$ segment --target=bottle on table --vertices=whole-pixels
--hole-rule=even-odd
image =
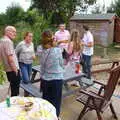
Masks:
[[[75,65],[75,73],[78,74],[80,73],[80,65],[81,64],[77,63]]]
[[[10,97],[8,96],[7,95],[6,102],[7,107],[10,107],[11,106],[10,101]]]

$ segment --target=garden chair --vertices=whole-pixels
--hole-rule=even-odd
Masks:
[[[100,85],[101,86],[99,90],[98,89],[98,93],[91,90],[92,91],[84,90],[80,90],[80,94],[78,98],[77,97],[77,101],[83,104],[84,106],[84,107],[79,116],[77,120],[81,120],[85,113],[89,111],[90,110],[95,110],[97,114],[98,120],[103,120],[101,113],[103,113],[105,109],[109,106],[113,115],[114,118],[117,119],[117,116],[115,112],[112,104],[111,99],[112,96],[116,86],[119,78],[120,76],[120,66],[116,66],[118,67],[111,69],[109,73],[109,77],[106,85],[102,83],[95,81],[94,81],[95,83]]]

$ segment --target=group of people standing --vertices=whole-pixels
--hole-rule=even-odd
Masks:
[[[64,76],[63,77],[64,70],[64,66],[71,62],[74,63],[75,67],[75,72],[78,74],[80,71],[80,62],[82,62],[82,68],[83,72],[87,75],[88,78],[91,78],[91,57],[93,54],[93,48],[94,42],[93,37],[87,26],[83,26],[84,31],[84,35],[82,39],[78,30],[73,30],[71,34],[70,34],[68,30],[65,30],[65,23],[64,25],[63,23],[59,25],[59,29],[54,35],[52,31],[48,30],[44,31],[42,35],[41,45],[38,47],[37,52],[40,58],[41,73],[40,78],[41,76],[41,89],[43,93],[43,98],[47,100],[52,103],[55,107],[56,109],[56,113],[59,119],[60,110],[62,94],[62,87]],[[0,59],[2,59],[4,64],[8,80],[10,82],[11,92],[11,96],[15,96],[19,95],[19,91],[20,79],[26,84],[30,82],[30,78],[32,70],[32,63],[35,58],[35,54],[34,47],[32,40],[33,35],[31,32],[27,32],[24,37],[24,40],[19,43],[14,50],[13,41],[16,35],[16,31],[15,27],[11,26],[7,26],[5,29],[3,38],[1,38],[0,43]]]
[[[62,48],[63,53],[69,54],[68,55],[68,57],[65,57],[64,64],[64,65],[68,63],[69,62],[74,62],[76,66],[75,69],[76,67],[76,73],[77,73],[81,72],[79,71],[80,67],[80,63],[82,66],[82,72],[86,74],[89,79],[91,79],[91,58],[93,54],[94,40],[92,33],[90,31],[88,26],[84,25],[83,26],[83,36],[82,38],[82,33],[81,33],[76,29],[72,30],[70,35],[69,30],[65,30],[65,24],[60,24],[59,27],[59,31],[56,32],[54,38],[55,36],[55,40],[57,43],[58,47]],[[63,54],[63,58],[64,58],[64,54]]]

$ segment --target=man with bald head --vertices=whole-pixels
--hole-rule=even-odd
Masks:
[[[15,53],[13,41],[15,39],[16,35],[16,30],[14,26],[7,26],[4,31],[4,36],[1,38],[0,43],[0,59],[2,60],[7,76],[8,80],[10,83],[11,92],[11,96],[15,96],[19,95],[19,91],[20,79],[19,67],[17,58]]]

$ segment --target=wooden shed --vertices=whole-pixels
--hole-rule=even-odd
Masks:
[[[78,29],[82,35],[83,31],[82,30],[82,25],[88,25],[90,29],[93,34],[95,41],[96,44],[99,44],[103,46],[107,46],[113,43],[114,42],[120,42],[120,18],[114,14],[81,14],[77,15],[74,15],[70,20],[70,30],[74,29]]]

